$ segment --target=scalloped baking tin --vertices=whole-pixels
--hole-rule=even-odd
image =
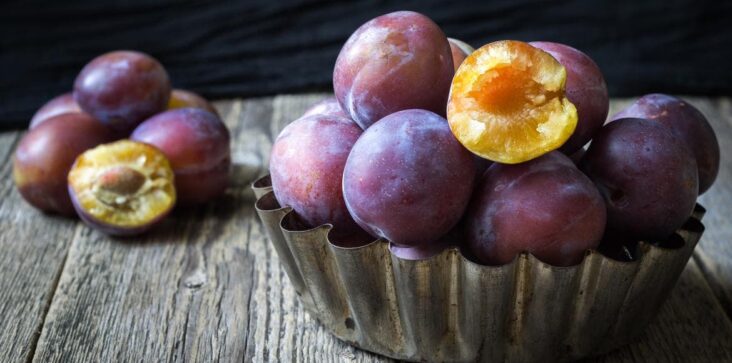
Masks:
[[[296,230],[291,208],[279,206],[272,192],[269,175],[254,182],[253,188],[257,197],[256,210],[305,309],[338,338],[360,348],[394,358],[412,361],[505,361],[528,362],[566,361],[603,353],[628,343],[638,336],[654,317],[679,277],[704,229],[700,221],[705,211],[699,204],[693,215],[675,237],[678,242],[674,248],[662,248],[640,241],[636,261],[622,262],[606,257],[594,250],[589,251],[580,265],[569,267],[555,267],[544,263],[529,254],[522,254],[511,263],[501,266],[483,266],[470,261],[453,247],[425,260],[406,260],[393,255],[386,240],[377,240],[363,247],[347,248],[335,246],[326,238],[331,226],[325,225],[307,230]]]

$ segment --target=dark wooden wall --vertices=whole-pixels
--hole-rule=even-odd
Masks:
[[[84,64],[96,55],[113,49],[138,49],[154,55],[166,65],[176,86],[190,88],[213,98],[242,97],[329,89],[333,63],[342,44],[351,32],[368,19],[394,10],[407,9],[423,12],[440,24],[449,36],[463,39],[477,46],[496,39],[551,40],[568,43],[587,52],[599,63],[605,74],[612,95],[632,95],[655,91],[689,94],[729,94],[732,89],[732,74],[729,70],[732,51],[732,2],[707,0],[653,0],[645,1],[583,0],[557,1],[507,0],[481,1],[338,1],[306,0],[226,1],[208,0],[32,1],[4,1],[0,3],[0,128],[23,127],[34,110],[50,97],[70,89],[75,75]]]

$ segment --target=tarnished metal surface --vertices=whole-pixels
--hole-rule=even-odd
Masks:
[[[638,259],[632,262],[621,262],[606,257],[595,251],[589,251],[580,266],[556,267],[545,264],[529,254],[522,254],[510,264],[499,266],[482,266],[468,260],[454,247],[426,260],[405,260],[391,254],[387,241],[379,240],[359,248],[342,248],[329,243],[327,237],[330,227],[326,225],[307,230],[298,229],[294,215],[289,208],[278,206],[266,176],[254,183],[253,188],[258,198],[256,209],[280,258],[305,308],[337,337],[361,348],[395,358],[413,361],[482,361],[539,362],[572,360],[608,351],[627,343],[637,336],[654,317],[684,268],[704,229],[700,221],[705,211],[700,205],[684,227],[678,231],[668,249],[641,242]]]

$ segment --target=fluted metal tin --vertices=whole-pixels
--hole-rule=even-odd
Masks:
[[[623,263],[604,256],[596,251],[589,251],[580,265],[569,267],[555,267],[544,263],[529,254],[522,254],[511,263],[501,266],[483,266],[470,261],[454,247],[426,260],[406,260],[392,255],[386,241],[378,240],[363,247],[343,248],[331,244],[327,237],[330,227],[326,225],[307,230],[296,230],[291,208],[279,206],[271,190],[268,176],[252,184],[257,198],[256,209],[304,307],[338,338],[363,349],[394,358],[413,361],[485,361],[538,362],[572,360],[609,351],[629,342],[641,332],[654,317],[683,270],[704,229],[700,221],[705,209],[698,205],[689,221],[673,236],[677,243],[665,249],[641,241],[637,260]]]

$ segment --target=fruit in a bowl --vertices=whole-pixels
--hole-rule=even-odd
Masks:
[[[337,99],[333,96],[322,100],[316,103],[311,106],[305,111],[301,117],[306,117],[314,115],[329,115],[342,117],[350,119],[350,115],[343,111]]]
[[[49,119],[54,116],[67,113],[78,113],[83,112],[74,99],[72,93],[66,93],[53,98],[36,111],[31,120],[29,125],[29,129],[33,129],[41,123]]]
[[[346,42],[337,58],[333,75],[333,85],[336,97],[343,108],[360,127],[366,129],[380,119],[394,112],[409,109],[426,109],[444,116],[450,84],[454,72],[450,46],[444,33],[433,21],[421,14],[409,11],[399,11],[374,18],[357,29]]]
[[[125,140],[101,145],[82,153],[77,159],[68,175],[68,191],[78,214],[85,223],[110,235],[133,235],[141,233],[156,225],[174,206],[176,198],[173,170],[162,152],[147,144]]]
[[[98,56],[85,66],[77,77],[74,84],[74,97],[76,101],[83,110],[102,122],[119,135],[127,136],[137,125],[147,118],[166,109],[171,93],[171,87],[167,72],[159,62],[147,54],[134,51],[115,51]]]
[[[167,107],[168,110],[182,108],[200,108],[219,116],[218,111],[212,106],[210,102],[198,94],[191,91],[180,89],[173,89]]]
[[[570,46],[558,43],[541,41],[528,43],[533,46],[543,50],[550,54],[565,67],[567,74],[565,89],[566,98],[576,107],[578,116],[577,126],[571,137],[563,144],[560,150],[569,156],[584,146],[603,125],[607,117],[609,106],[609,100],[607,87],[604,78],[600,69],[592,59],[584,53]]]
[[[697,164],[699,176],[699,194],[706,192],[713,183],[718,173],[720,160],[720,148],[714,131],[709,123],[702,113],[691,104],[679,98],[663,94],[650,94],[642,97],[620,112],[612,116],[611,120],[631,117],[652,120],[668,128],[674,136],[681,139],[694,154]]]
[[[687,220],[693,211],[698,192],[697,166],[693,154],[682,140],[676,137],[664,126],[656,122],[644,119],[625,118],[610,123],[603,127],[595,137],[580,162],[580,167],[597,186],[606,203],[608,215],[607,232],[622,238],[630,238],[636,240],[661,240],[667,238]]]
[[[601,240],[606,222],[606,212],[604,202],[595,186],[574,164],[566,155],[556,151],[524,163],[516,164],[495,164],[488,169],[476,191],[465,218],[466,240],[469,249],[480,262],[492,265],[509,264],[520,252],[530,252],[542,261],[557,266],[568,266],[580,263],[586,250],[596,248]]]
[[[448,38],[451,49],[452,56],[454,68],[457,72],[457,70],[467,56],[471,54],[474,50],[474,48],[468,44],[460,40],[452,38]]]
[[[470,151],[487,159],[502,163],[513,164],[530,160],[560,147],[574,132],[577,122],[577,110],[565,95],[565,84],[567,73],[564,67],[548,53],[523,42],[515,41],[498,41],[483,46],[467,57],[454,76],[447,109],[447,115],[450,126],[457,139]]]
[[[13,178],[19,192],[28,203],[41,210],[69,216],[74,214],[74,210],[68,194],[67,183],[67,175],[76,157],[86,150],[108,141],[112,138],[108,130],[100,123],[89,115],[76,112],[53,116],[40,123],[23,137],[16,150],[13,162]]]
[[[223,194],[229,183],[231,163],[230,150],[230,134],[225,124],[215,114],[199,108],[179,108],[160,113],[145,121],[136,128],[130,137],[134,141],[144,142],[154,146],[163,152],[170,162],[175,173],[175,184],[180,204],[195,204],[207,202]]]
[[[451,133],[445,119],[434,113],[424,110],[405,110],[390,115],[380,120],[364,132],[355,144],[347,160],[343,176],[343,191],[347,207],[358,224],[375,237],[381,237],[401,246],[422,246],[433,243],[449,231],[457,223],[466,207],[472,192],[476,169],[472,155],[460,145]]]
[[[312,116],[302,117],[285,127],[276,139],[272,149],[270,164],[270,172],[273,190],[276,198],[281,205],[291,207],[309,227],[316,227],[323,224],[333,224],[330,237],[332,241],[341,242],[355,240],[363,240],[366,235],[354,221],[348,212],[343,198],[342,187],[343,170],[348,156],[354,144],[363,131],[352,121],[344,117],[324,114],[317,114]]]

